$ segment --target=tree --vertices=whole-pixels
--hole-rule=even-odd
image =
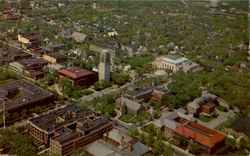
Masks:
[[[236,141],[234,139],[227,137],[225,141],[226,145],[227,148],[233,150],[237,149],[236,148]]]
[[[146,144],[149,146],[152,146],[155,142],[157,140],[154,139],[154,135],[148,135],[146,140]]]
[[[181,135],[177,138],[178,143],[179,141],[180,146],[185,147],[187,147],[188,144],[188,140],[185,136]]]
[[[112,83],[106,80],[103,80],[99,82],[95,82],[93,86],[94,86],[94,89],[98,91],[112,86]]]
[[[162,154],[164,150],[165,144],[160,140],[154,143],[154,152],[158,155]]]
[[[127,114],[127,106],[125,102],[122,106],[122,114],[125,115]]]
[[[165,146],[163,153],[163,156],[173,156],[174,155],[174,151],[172,147],[170,146]]]
[[[146,141],[146,137],[144,133],[140,133],[139,138],[138,138],[140,142],[141,142],[145,143]]]
[[[59,86],[62,90],[64,92],[68,91],[69,92],[73,91],[72,90],[72,84],[70,80],[68,79],[70,78],[65,77],[61,77],[59,81]]]
[[[201,148],[200,145],[195,142],[194,142],[190,144],[189,148],[190,152],[195,154],[199,154],[201,151],[200,152]]]
[[[139,132],[137,128],[129,128],[128,131],[129,136],[133,137],[131,138],[136,138],[139,134]]]
[[[112,73],[111,76],[112,81],[119,85],[123,85],[124,84],[130,79],[129,75],[123,75],[116,72],[114,73]]]
[[[53,71],[53,72],[47,75],[44,79],[45,82],[50,86],[54,84],[56,79],[57,73],[57,71]]]
[[[71,155],[72,156],[89,156],[89,154],[87,150],[83,148],[77,148],[76,151],[75,149]]]

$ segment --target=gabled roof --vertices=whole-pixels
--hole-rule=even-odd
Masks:
[[[175,130],[174,129],[174,133],[185,136],[192,139],[196,142],[211,149],[212,148],[216,146],[216,144],[224,140],[226,137],[225,135],[221,133],[206,127],[194,122],[190,122],[190,121],[185,123],[180,126]]]

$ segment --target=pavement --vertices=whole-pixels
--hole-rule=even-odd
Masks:
[[[233,118],[236,114],[231,110],[230,110],[227,112],[223,112],[217,109],[216,110],[216,111],[219,116],[211,121],[209,122],[203,122],[199,120],[198,119],[198,123],[203,125],[212,129],[214,129],[221,124],[226,121],[230,118]]]

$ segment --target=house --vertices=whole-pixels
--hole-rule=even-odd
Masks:
[[[79,85],[83,87],[87,87],[91,85],[95,82],[98,81],[98,74],[95,72],[85,69],[84,69],[77,67],[71,67],[73,68],[68,68],[59,70],[58,73],[58,80],[63,77],[68,77],[70,81],[71,81],[73,86],[75,85]]]
[[[80,43],[84,43],[88,40],[88,36],[82,33],[77,32],[73,32],[72,34],[72,38],[78,42]]]
[[[187,122],[181,125],[175,129],[173,134],[173,138],[178,138],[178,136],[184,136],[188,138],[190,142],[194,142],[198,143],[201,147],[201,150],[205,151],[209,153],[212,153],[221,148],[224,146],[225,146],[225,142],[226,136],[223,134],[219,132],[212,129],[206,127],[197,123],[190,121]]]
[[[182,57],[178,55],[172,55],[170,56],[165,56],[156,58],[155,62],[153,63],[156,68],[160,70],[172,70],[174,73],[181,70],[185,72],[190,71],[188,70],[195,72],[202,70],[202,69],[198,64],[191,61],[184,57]]]
[[[49,54],[45,54],[43,55],[43,59],[44,59],[51,63],[61,63],[69,61],[68,60],[67,56],[64,55],[59,53],[47,53]]]
[[[166,114],[162,115],[159,119],[154,121],[154,123],[156,127],[157,131],[163,131],[164,133],[165,134],[170,137],[173,135],[173,131],[179,126],[184,123],[188,121],[191,121],[196,122],[196,119],[191,115],[189,113],[188,115],[186,110],[179,108],[180,109],[173,111],[175,112],[169,112]]]
[[[215,108],[218,104],[218,97],[216,95],[209,93],[205,94],[203,94],[202,97],[194,99],[192,102],[188,103],[187,108],[189,114],[194,114],[194,116],[200,116],[198,115],[203,114],[207,116],[211,116],[215,112]]]

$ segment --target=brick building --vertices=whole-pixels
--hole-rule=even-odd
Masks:
[[[23,48],[25,48],[35,46],[35,47],[39,47],[41,44],[44,38],[40,35],[34,33],[20,32],[18,35],[18,40],[21,44],[22,42]]]
[[[8,47],[6,48],[1,48],[0,51],[0,65],[7,64],[11,62],[16,61],[23,59],[31,58],[33,56],[29,54],[22,51],[22,50],[12,47]]]
[[[44,60],[39,58],[36,58],[32,57],[34,58],[23,59],[17,62],[11,62],[9,68],[15,71],[20,73],[24,73],[28,75],[32,78],[34,79],[43,78],[46,74],[47,73],[43,70],[44,66],[48,65],[48,62]]]
[[[31,135],[37,140],[49,147],[49,150],[53,153],[61,155],[69,155],[76,149],[84,146],[92,142],[101,138],[103,134],[111,130],[113,126],[109,120],[105,117],[97,115],[90,111],[75,105],[69,105],[62,108],[60,108],[51,112],[33,118],[28,121],[28,130]]]
[[[87,87],[91,85],[95,82],[98,81],[98,74],[95,72],[85,69],[84,69],[77,67],[73,67],[71,68],[63,69],[58,71],[58,79],[59,81],[61,77],[68,77],[72,83],[72,85],[79,85],[83,87]]]
[[[160,117],[160,119],[154,121],[154,123],[156,127],[157,131],[163,131],[167,136],[171,137],[173,135],[173,131],[179,126],[184,123],[188,121],[191,121],[196,122],[196,120],[192,115],[188,115],[186,110],[179,108],[180,109],[173,111],[175,112],[170,112]]]
[[[191,102],[187,105],[187,109],[189,114],[194,114],[194,116],[200,116],[198,115],[203,114],[209,116],[213,115],[213,114],[215,111],[215,109],[218,104],[218,98],[217,96],[210,93],[209,93],[202,95],[202,97],[198,98]]]
[[[127,112],[133,115],[137,115],[139,113],[144,109],[147,109],[149,106],[145,103],[147,102],[151,99],[158,101],[159,101],[162,99],[163,95],[169,94],[170,92],[170,90],[168,88],[164,87],[160,87],[152,85],[147,85],[149,86],[133,87],[128,89],[121,97],[116,100],[116,105],[117,109],[121,110],[123,109],[123,105],[125,104],[127,109]]]
[[[181,125],[176,129],[174,131],[174,138],[176,138],[180,135],[187,137],[190,140],[188,141],[199,143],[197,144],[201,145],[203,151],[205,151],[209,153],[213,153],[214,152],[225,145],[225,141],[226,137],[225,135],[219,132],[206,127],[194,122],[189,121]]]

